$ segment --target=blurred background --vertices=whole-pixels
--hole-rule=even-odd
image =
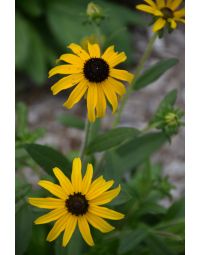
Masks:
[[[152,34],[151,29],[146,26],[151,22],[150,16],[135,11],[135,5],[141,1],[128,0],[116,1],[107,0],[95,1],[101,8],[104,18],[98,29],[89,22],[86,11],[89,1],[75,0],[16,0],[16,117],[17,121],[16,130],[16,188],[21,187],[27,182],[36,189],[41,170],[24,149],[23,145],[27,143],[37,143],[51,146],[71,159],[78,154],[84,134],[84,121],[86,114],[85,101],[83,100],[69,111],[62,106],[70,92],[63,91],[56,96],[52,95],[50,87],[58,78],[48,79],[48,71],[56,65],[56,59],[67,50],[66,46],[72,42],[78,43],[85,47],[87,40],[94,42],[99,38],[102,42],[104,48],[114,43],[116,51],[125,51],[128,57],[124,67],[134,73],[137,64]],[[151,56],[145,65],[148,67],[162,59],[169,58],[179,58],[179,63],[168,71],[150,86],[138,91],[131,95],[123,113],[120,126],[136,127],[140,129],[144,128],[152,117],[164,96],[172,89],[178,89],[177,105],[184,110],[184,89],[185,35],[184,26],[180,26],[171,34],[166,34],[164,38],[157,40]],[[166,144],[157,152],[152,157],[153,164],[162,166],[162,176],[168,176],[170,183],[174,186],[171,191],[172,199],[165,199],[161,202],[167,207],[173,202],[184,196],[184,128],[180,128],[179,134],[172,137],[171,142]],[[29,234],[24,238],[24,234],[17,240],[17,255],[26,254],[46,254],[42,249],[47,229],[42,232],[42,228],[33,227],[33,235],[29,250],[25,253],[28,246],[25,241]],[[111,126],[113,118],[110,108],[108,107],[106,117],[102,119],[102,130],[108,130]],[[171,253],[167,250],[162,252],[162,245],[158,251],[156,245],[152,248],[152,252],[140,253],[136,254],[172,255],[180,253]],[[21,233],[28,233],[28,225],[32,226],[32,218],[27,219],[21,213],[17,222],[28,222]],[[182,202],[179,207],[184,211]],[[16,228],[20,232],[20,223]],[[55,254],[67,254],[60,251]],[[101,254],[107,254],[103,250]]]

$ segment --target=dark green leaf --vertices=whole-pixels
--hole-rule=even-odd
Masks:
[[[46,226],[44,225],[39,225],[39,226],[34,224],[32,228],[32,236],[28,249],[26,253],[26,255],[41,255],[50,254],[52,251],[52,249],[48,242],[46,240],[47,234],[48,236],[48,231],[46,230],[50,229]]]
[[[66,157],[56,150],[50,147],[44,145],[34,144],[27,144],[26,143],[25,148],[29,154],[35,161],[38,165],[39,165],[50,175],[52,175],[52,170],[54,167],[58,167],[59,168],[65,172],[69,171],[71,168],[70,164],[66,158]]]
[[[16,66],[17,68],[21,68],[25,63],[29,53],[30,39],[29,28],[27,23],[25,19],[17,12],[16,15],[15,22],[16,32],[15,45],[15,49],[16,57],[15,55]]]
[[[30,61],[27,62],[25,68],[28,73],[34,81],[36,84],[41,85],[47,78],[47,70],[46,61],[45,46],[42,39],[40,34],[38,32],[34,27],[30,26],[29,30],[31,43],[30,47],[29,56]]]
[[[166,136],[162,133],[160,132],[158,133],[151,133],[143,135],[144,136],[137,137],[127,142],[116,149],[116,153],[121,157],[121,160],[124,165],[123,170],[128,170],[135,167],[139,164],[144,162],[144,160],[148,158],[156,151],[166,142],[168,141]]]
[[[166,242],[166,241],[162,239],[158,236],[156,234],[153,234],[149,235],[149,236],[147,240],[148,245],[151,252],[151,254],[158,255],[176,255],[176,254]]]
[[[141,228],[141,229],[132,230],[128,230],[121,232],[120,237],[119,235],[120,241],[118,250],[118,254],[122,254],[126,253],[130,251],[134,251],[141,242],[147,237],[148,233],[148,232],[145,228]]]
[[[162,60],[157,63],[144,72],[136,81],[134,87],[135,90],[138,90],[145,87],[155,81],[168,70],[172,67],[178,63],[178,60],[174,58],[170,58],[172,59],[168,59]]]
[[[181,199],[173,203],[170,208],[169,208],[165,218],[165,220],[174,220],[179,218],[183,218],[185,215],[185,200],[186,199],[182,198]]]
[[[139,131],[133,128],[121,127],[123,128],[118,128],[110,130],[105,133],[98,136],[92,141],[90,143],[87,148],[86,152],[89,154],[91,153],[104,151],[114,147],[118,146],[123,143],[129,139],[131,139],[139,134]]]
[[[71,115],[67,114],[65,115],[63,115],[59,116],[59,119],[60,123],[61,123],[68,127],[72,127],[80,129],[84,129],[84,125],[85,125],[83,120],[78,117],[74,116],[76,115]]]
[[[15,227],[16,235],[15,233],[16,240],[15,245],[16,243],[16,254],[19,255],[23,255],[25,251],[26,251],[30,241],[32,233],[32,212],[26,202],[16,214],[15,225],[16,223]]]

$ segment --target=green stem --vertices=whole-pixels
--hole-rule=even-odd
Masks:
[[[154,33],[152,37],[150,39],[143,55],[139,62],[138,66],[137,66],[134,79],[131,85],[128,87],[127,92],[122,99],[121,104],[116,115],[115,119],[113,123],[113,128],[117,126],[119,124],[121,117],[121,115],[123,111],[129,96],[134,90],[134,86],[136,81],[144,67],[146,61],[149,57],[152,51],[154,43],[157,37],[157,33]]]
[[[80,153],[80,157],[82,161],[84,160],[84,156],[85,150],[87,146],[89,136],[90,128],[90,123],[87,117],[86,116],[85,127],[84,133],[85,135],[81,148]]]

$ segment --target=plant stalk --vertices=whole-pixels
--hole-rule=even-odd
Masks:
[[[122,99],[121,104],[116,114],[116,116],[114,120],[113,125],[112,127],[114,128],[119,124],[121,117],[121,115],[123,111],[128,99],[130,95],[130,94],[134,92],[134,86],[137,79],[140,76],[141,72],[143,69],[146,61],[149,57],[152,51],[154,43],[157,37],[157,33],[154,33],[152,37],[150,39],[147,46],[145,51],[139,62],[139,63],[136,69],[135,76],[133,81],[130,85],[127,90],[127,92]]]
[[[84,138],[80,151],[80,157],[83,162],[84,159],[85,149],[86,149],[88,142],[89,135],[90,129],[90,123],[87,117],[86,118],[85,125],[84,136],[85,134]]]

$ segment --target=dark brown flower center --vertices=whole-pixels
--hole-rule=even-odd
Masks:
[[[87,199],[86,200],[85,195],[83,195],[79,192],[77,193],[73,193],[75,194],[68,196],[70,197],[66,200],[65,204],[69,212],[76,216],[83,215],[88,211],[88,207],[89,205]]]
[[[173,12],[170,8],[166,7],[165,7],[161,9],[161,11],[163,14],[165,19],[172,18],[174,17]]]
[[[102,82],[108,78],[109,74],[109,66],[106,62],[106,61],[101,58],[91,58],[85,63],[83,71],[84,73],[85,78],[91,82],[94,82],[98,83]]]

